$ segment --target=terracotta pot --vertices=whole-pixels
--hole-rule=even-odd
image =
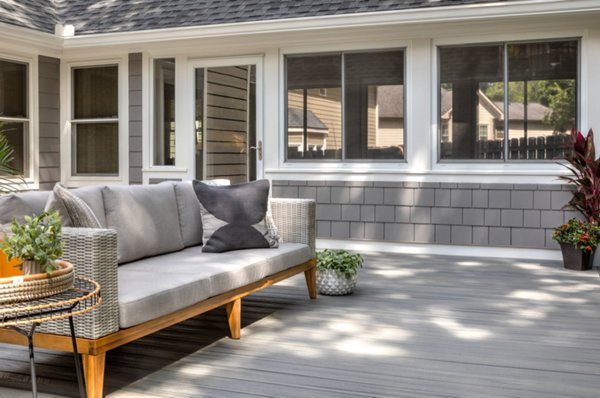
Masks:
[[[593,262],[595,253],[595,249],[592,253],[585,252],[576,248],[571,244],[559,242],[562,251],[564,267],[567,269],[582,271],[585,270],[591,270],[593,266]]]

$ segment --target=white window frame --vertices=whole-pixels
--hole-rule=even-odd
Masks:
[[[493,175],[511,178],[515,176],[524,177],[528,183],[530,177],[532,183],[539,182],[539,176],[550,177],[567,174],[566,169],[554,161],[547,161],[543,162],[529,161],[492,162],[488,160],[439,161],[439,95],[438,91],[440,83],[439,74],[440,59],[438,49],[442,46],[459,46],[464,45],[517,43],[530,41],[535,42],[562,40],[579,40],[578,101],[578,113],[577,117],[579,128],[587,131],[586,124],[588,117],[587,107],[582,105],[582,99],[588,97],[586,57],[584,46],[588,33],[583,30],[563,30],[561,31],[543,31],[532,33],[517,32],[502,34],[495,34],[459,37],[437,38],[433,40],[431,48],[432,69],[431,74],[432,87],[431,96],[432,101],[431,128],[431,172],[440,175],[458,175],[462,173],[473,176],[488,176]]]
[[[400,49],[404,51],[405,68],[404,75],[405,115],[413,114],[412,91],[412,40],[384,40],[375,42],[334,44],[318,46],[281,47],[279,57],[279,91],[280,95],[278,103],[279,111],[279,132],[265,131],[265,141],[271,143],[278,142],[278,154],[270,154],[270,158],[265,158],[267,166],[277,164],[277,168],[270,167],[266,169],[266,173],[307,173],[312,174],[335,173],[345,174],[356,173],[397,173],[411,170],[414,157],[412,134],[415,117],[407,117],[404,125],[405,149],[405,157],[396,161],[386,161],[365,159],[325,161],[313,161],[305,159],[298,161],[286,161],[286,155],[287,151],[285,133],[287,129],[285,125],[286,115],[286,85],[285,60],[287,55],[318,55],[322,53],[362,52]]]
[[[38,119],[39,109],[38,56],[20,56],[13,54],[0,52],[0,60],[18,63],[27,65],[27,110],[28,118],[0,117],[0,120],[10,122],[25,122],[25,127],[24,132],[26,141],[24,158],[24,168],[27,176],[25,180],[27,185],[27,189],[39,189],[39,124]],[[15,179],[15,182],[20,183],[19,179]]]
[[[61,182],[68,186],[76,187],[104,183],[113,184],[128,183],[129,130],[128,132],[129,107],[128,61],[127,55],[119,58],[92,60],[69,61],[62,63],[61,72],[61,123],[63,127],[61,135]],[[72,146],[73,134],[73,70],[77,68],[94,67],[101,67],[104,66],[118,66],[118,117],[114,119],[110,118],[102,119],[77,119],[76,123],[95,122],[118,122],[119,148],[118,161],[119,165],[118,174],[113,176],[89,175],[74,175],[73,158],[74,150]]]

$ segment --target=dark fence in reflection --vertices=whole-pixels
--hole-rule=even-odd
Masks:
[[[572,146],[571,142],[571,138],[569,134],[561,134],[540,137],[516,138],[510,139],[508,151],[510,160],[547,160],[564,159],[566,155],[570,154]],[[504,150],[504,140],[481,140],[477,142],[477,156],[473,159],[502,159]],[[446,142],[441,144],[441,159],[453,159],[453,145],[460,145],[460,143]]]

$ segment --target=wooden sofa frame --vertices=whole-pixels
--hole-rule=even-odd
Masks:
[[[84,327],[85,315],[75,318],[77,333],[77,348],[82,357],[87,394],[89,398],[103,398],[104,374],[106,352],[221,306],[225,306],[230,337],[238,340],[241,336],[241,299],[246,296],[297,274],[304,273],[310,299],[315,299],[317,295],[316,280],[316,263],[315,258],[252,283],[207,299],[177,311],[132,327],[115,331],[97,338],[80,337],[80,326]],[[272,199],[273,216],[283,241],[305,243],[310,246],[314,255],[315,241],[314,219],[315,211],[315,202],[299,199]],[[71,337],[67,335],[65,327],[61,328],[59,334],[43,332],[43,324],[40,332],[33,336],[34,347],[73,352]],[[87,233],[85,229],[80,231],[65,229],[65,258],[77,264],[77,254],[81,248],[71,250],[73,246],[79,245]],[[0,343],[27,345],[27,338],[14,330],[0,328]],[[116,290],[116,232],[111,230],[97,230],[105,232],[114,245],[114,255],[110,256],[113,263],[115,284],[109,288],[114,294]],[[78,274],[93,278],[97,266],[93,266]],[[107,268],[106,258],[96,259],[98,263]],[[89,250],[85,253],[90,256]],[[106,299],[102,306],[107,304]]]

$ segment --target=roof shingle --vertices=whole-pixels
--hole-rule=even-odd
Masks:
[[[52,33],[56,23],[73,24],[77,35],[116,32],[126,32],[181,27],[185,27],[297,18],[413,9],[510,1],[515,0],[334,0],[328,1],[318,0],[126,0],[0,0],[0,21],[45,32]]]

